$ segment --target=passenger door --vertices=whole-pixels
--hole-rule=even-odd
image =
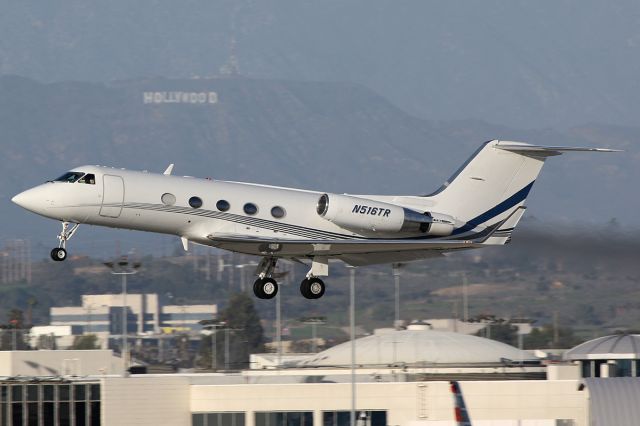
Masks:
[[[102,205],[99,214],[102,216],[116,218],[120,216],[122,210],[124,198],[124,182],[121,176],[111,175],[103,175],[103,192]]]

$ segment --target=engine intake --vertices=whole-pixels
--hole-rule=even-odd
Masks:
[[[449,236],[453,230],[455,219],[447,215],[430,212],[420,212],[392,204],[353,196],[324,193],[318,200],[316,210],[319,216],[343,228],[355,231],[376,231],[390,233],[419,233],[437,236]]]

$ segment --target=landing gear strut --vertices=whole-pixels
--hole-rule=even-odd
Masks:
[[[62,222],[62,231],[58,236],[59,244],[57,248],[52,249],[50,254],[52,259],[55,261],[63,261],[67,258],[66,243],[75,233],[80,225],[77,223],[70,227],[69,226],[69,222]]]
[[[277,295],[278,287],[276,280],[271,277],[277,263],[277,259],[264,257],[256,269],[259,271],[258,278],[254,283],[253,288],[255,296],[261,299],[271,299]]]

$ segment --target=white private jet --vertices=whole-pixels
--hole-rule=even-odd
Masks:
[[[30,211],[62,222],[59,245],[51,251],[52,260],[61,261],[67,257],[66,244],[81,224],[87,224],[176,235],[180,237],[186,251],[189,241],[246,254],[262,256],[254,286],[254,294],[261,299],[272,299],[279,289],[273,275],[278,258],[310,262],[310,269],[300,288],[302,295],[309,299],[318,299],[325,293],[325,284],[319,277],[328,275],[329,259],[338,259],[354,266],[411,261],[439,256],[447,252],[509,243],[512,232],[523,214],[525,200],[546,158],[569,151],[611,152],[615,150],[594,148],[548,147],[494,140],[483,144],[469,160],[436,192],[423,196],[392,196],[335,194],[255,184],[172,176],[173,164],[160,174],[97,166],[84,166],[75,168],[56,179],[27,190],[12,198],[13,202]]]

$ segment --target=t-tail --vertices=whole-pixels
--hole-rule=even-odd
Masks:
[[[457,222],[451,237],[478,241],[487,244],[505,244],[509,242],[511,234],[526,210],[524,204],[537,177],[541,170],[545,160],[549,157],[572,151],[611,152],[616,150],[597,148],[588,148],[541,146],[515,142],[492,140],[482,145],[439,190],[428,197],[434,211],[440,212],[455,217]]]
[[[450,385],[451,391],[453,395],[454,401],[454,417],[456,422],[456,426],[472,426],[471,423],[463,396],[458,381],[450,381]]]

